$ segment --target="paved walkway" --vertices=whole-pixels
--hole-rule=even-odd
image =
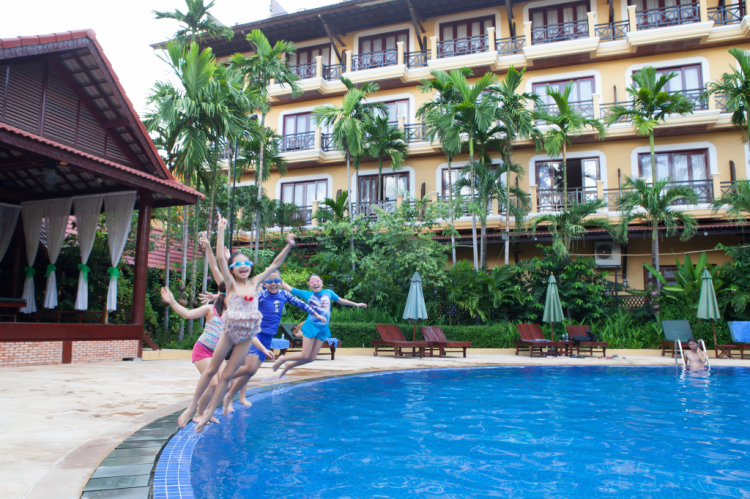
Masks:
[[[43,366],[0,369],[0,426],[3,430],[0,442],[0,497],[7,499],[78,499],[89,477],[104,458],[123,440],[138,429],[156,419],[184,408],[192,395],[199,374],[188,359]],[[454,355],[448,358],[395,358],[387,355],[375,357],[362,351],[363,355],[337,355],[336,361],[322,360],[292,371],[290,380],[326,375],[386,370],[481,365],[674,365],[673,359],[656,356],[630,355],[625,352],[612,351],[626,359],[555,359],[519,357],[514,355],[475,353],[464,359]],[[259,373],[262,385],[277,382],[267,362]],[[714,365],[750,366],[750,360],[714,361]]]

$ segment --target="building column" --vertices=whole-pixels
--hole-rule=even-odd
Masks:
[[[399,207],[403,204],[403,200],[404,196],[402,194],[398,194],[396,197],[396,206]]]
[[[708,19],[707,6],[707,0],[698,0],[699,2],[699,9],[700,21],[702,22],[706,22],[710,19]]]
[[[437,60],[437,42],[438,38],[436,37],[430,37],[430,60]]]
[[[530,212],[533,213],[537,213],[538,209],[537,204],[538,204],[537,193],[537,186],[532,185],[530,186],[529,187],[529,191],[531,203],[531,208]]]
[[[596,14],[593,12],[589,12],[587,13],[588,21],[589,37],[592,38],[596,37],[596,25],[595,18]]]
[[[397,126],[400,131],[404,131],[405,129],[405,117],[403,116],[399,116],[398,119],[398,124]]]
[[[493,197],[491,201],[491,215],[499,215],[499,201],[497,198]]]
[[[405,46],[404,42],[397,42],[397,65],[401,66],[405,64],[405,57],[404,59],[405,53]]]
[[[637,30],[637,26],[636,5],[631,5],[627,7],[627,11],[629,24],[629,32],[635,33]]]
[[[319,208],[319,202],[317,201],[313,201],[312,204],[312,214],[313,216],[318,212]],[[311,223],[313,227],[317,227],[320,221],[316,218],[312,218],[312,219]]]
[[[596,119],[600,119],[602,118],[601,113],[601,101],[600,94],[594,94],[592,95],[593,105],[593,118]]]
[[[712,199],[717,199],[721,197],[721,173],[711,174],[712,180],[712,184],[713,192]]]
[[[316,56],[316,69],[315,74],[316,78],[323,78],[323,57],[321,56]]]
[[[132,303],[131,324],[144,325],[144,320],[148,259],[150,236],[151,208],[152,208],[152,194],[148,192],[139,191],[138,222],[136,236],[136,249],[134,269],[134,277]]]
[[[491,52],[495,52],[496,50],[496,37],[495,28],[493,27],[488,27],[487,29],[488,43],[488,51]]]
[[[345,55],[346,63],[345,72],[350,73],[352,69],[352,55],[351,51],[345,51]]]
[[[530,21],[526,21],[523,23],[523,27],[525,39],[525,46],[529,48],[532,44],[532,40],[531,33],[532,22]]]
[[[604,199],[604,181],[602,180],[598,180],[596,181],[597,193],[597,199]],[[605,210],[608,209],[607,205],[606,207],[605,205]]]
[[[315,128],[314,135],[314,150],[321,150],[322,146],[322,129],[319,125]]]

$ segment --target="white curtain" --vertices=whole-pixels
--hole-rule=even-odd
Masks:
[[[111,266],[108,271],[110,276],[107,304],[107,310],[111,312],[117,310],[117,281],[119,274],[117,267],[122,255],[130,229],[136,196],[135,192],[115,195],[105,197],[106,223],[108,243],[111,259]]]
[[[57,294],[56,270],[55,265],[64,240],[68,224],[72,202],[72,198],[66,198],[62,199],[47,200],[46,216],[44,219],[47,242],[47,247],[50,263],[46,271],[47,281],[44,302],[44,307],[50,309],[54,308],[58,305]]]
[[[15,230],[18,218],[21,211],[21,207],[12,205],[0,204],[0,262],[3,260]]]
[[[700,77],[698,68],[689,68],[684,70],[685,82],[685,90],[701,90]],[[673,81],[679,79],[679,76],[675,78],[674,77]]]
[[[27,265],[24,270],[26,277],[23,291],[22,298],[26,300],[26,306],[20,309],[20,313],[35,313],[37,310],[35,299],[34,278],[35,271],[33,266],[37,253],[41,232],[42,222],[45,215],[47,205],[47,201],[22,202],[22,209],[25,241],[26,247]]]
[[[80,310],[88,310],[88,273],[90,268],[86,265],[92,249],[97,229],[103,196],[91,196],[93,197],[78,198],[74,200],[74,209],[77,225],[79,248],[82,263],[79,266],[79,278],[75,309]]]

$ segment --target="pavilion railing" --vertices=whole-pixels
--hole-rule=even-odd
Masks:
[[[352,71],[356,71],[383,67],[392,66],[398,64],[398,50],[393,49],[383,51],[352,55]]]
[[[280,142],[280,148],[282,152],[298,151],[305,150],[310,150],[314,148],[314,142],[315,132],[304,132],[302,133],[282,135]]]
[[[715,7],[708,7],[707,11],[709,20],[714,21],[715,24],[720,25],[726,25],[730,24],[741,23],[744,16],[744,2],[730,5],[722,5]]]
[[[626,38],[629,30],[629,20],[600,24],[596,25],[596,36],[600,38],[601,41],[609,41],[618,40]]]
[[[588,20],[579,20],[581,21],[567,22],[536,27],[531,28],[532,45],[541,44],[584,38],[589,36]]]
[[[427,62],[429,59],[427,51],[415,51],[413,52],[408,52],[404,54],[405,63],[407,67],[412,68],[422,67],[427,66]]]
[[[336,80],[340,78],[344,74],[346,70],[346,66],[343,64],[334,64],[330,65],[323,65],[323,78],[327,80]]]
[[[454,56],[465,55],[489,51],[489,41],[487,35],[459,38],[448,40],[438,41],[437,48],[437,54],[438,58],[452,57]]]
[[[525,45],[525,37],[517,37],[513,38],[497,39],[496,42],[496,50],[499,55],[510,55],[522,52]]]
[[[316,77],[316,63],[308,63],[306,64],[301,64],[289,66],[290,71],[295,74],[301,79],[308,79]]]
[[[562,190],[551,189],[537,190],[537,208],[538,212],[558,212],[563,211],[565,197],[567,197],[568,205],[597,200],[597,188],[569,188],[565,196]]]
[[[692,23],[700,21],[700,10],[698,2],[694,3],[648,9],[636,11],[636,22],[638,30],[647,29],[652,29],[662,27]]]

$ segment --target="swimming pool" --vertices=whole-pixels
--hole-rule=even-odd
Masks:
[[[172,440],[160,459],[155,484],[155,498],[179,497],[171,491],[181,487],[182,498],[287,497],[346,498],[397,497],[451,498],[484,497],[750,497],[750,417],[747,413],[750,371],[737,368],[715,368],[709,373],[685,373],[675,368],[525,367],[501,367],[446,370],[436,369],[344,377],[300,385],[258,395],[251,409],[240,408],[219,425],[211,425],[201,437],[194,436],[191,425]]]

